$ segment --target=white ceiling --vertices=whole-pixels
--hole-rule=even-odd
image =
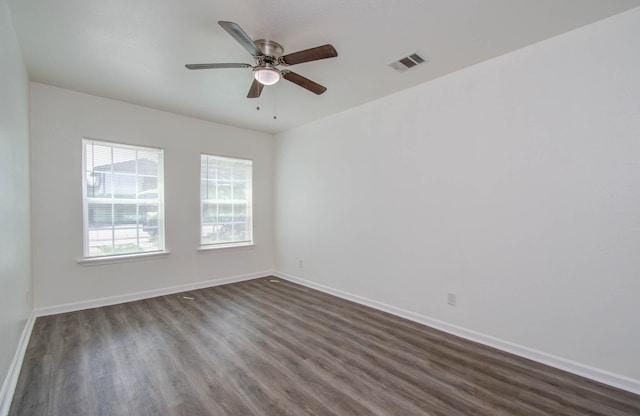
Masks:
[[[31,80],[207,120],[273,133],[282,131],[361,104],[638,6],[639,0],[267,0],[8,0],[18,38]],[[256,100],[245,98],[253,77],[250,69],[225,69],[190,71],[183,66],[188,63],[226,62],[254,63],[253,58],[226,32],[217,24],[218,20],[235,21],[252,37],[271,39],[283,44],[286,54],[331,42],[337,50],[339,57],[294,66],[290,69],[327,87],[325,95],[317,96],[287,81],[265,88],[259,101],[261,111],[256,111]],[[416,49],[427,56],[430,63],[402,73],[393,70],[387,65]]]

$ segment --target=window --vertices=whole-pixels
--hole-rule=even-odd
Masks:
[[[163,174],[163,150],[83,139],[83,177],[84,257],[98,257],[164,251]]]
[[[230,244],[235,245],[252,244],[252,161],[202,154],[201,159],[201,246],[212,246]]]

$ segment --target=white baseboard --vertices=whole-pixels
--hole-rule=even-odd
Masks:
[[[122,295],[95,299],[35,309],[34,312],[36,317],[77,311],[87,309],[118,304],[139,300],[162,296],[221,285],[249,280],[272,275],[273,271],[266,271],[211,280],[146,291],[133,293]]]
[[[24,327],[20,338],[12,361],[10,365],[9,370],[0,391],[0,416],[5,416],[9,413],[10,407],[13,397],[28,344],[36,317],[35,313],[32,311]]]
[[[422,315],[366,298],[329,287],[282,272],[274,272],[274,276],[314,289],[413,321],[466,339],[473,341],[568,372],[636,394],[640,394],[640,381],[627,377],[530,348],[464,328]]]

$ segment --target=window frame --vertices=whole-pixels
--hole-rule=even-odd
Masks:
[[[82,210],[83,224],[83,256],[78,262],[83,263],[101,263],[113,261],[129,260],[141,257],[147,257],[168,254],[165,244],[164,185],[164,149],[150,146],[133,145],[120,142],[89,137],[82,137],[81,143],[82,147],[82,200],[83,206]],[[147,191],[136,191],[136,198],[110,198],[90,197],[87,193],[88,188],[87,179],[88,165],[86,148],[91,145],[98,145],[112,148],[112,165],[113,163],[113,148],[157,153],[158,157],[156,183],[157,196],[151,202],[147,199],[140,199],[139,194]],[[118,253],[110,253],[94,255],[90,254],[89,223],[89,206],[92,201],[100,203],[102,199],[105,204],[115,205],[120,204],[129,204],[136,207],[136,221],[139,220],[141,202],[157,204],[157,232],[156,237],[157,250],[148,250]],[[135,171],[136,187],[140,173]],[[112,222],[112,227],[115,227],[115,222]],[[136,239],[140,238],[138,233]],[[115,173],[112,168],[111,173]],[[137,221],[136,226],[140,226]]]
[[[200,186],[199,209],[200,218],[199,235],[200,251],[205,251],[227,248],[255,246],[254,237],[253,196],[253,172],[254,162],[252,159],[233,156],[211,154],[209,153],[200,153],[200,174],[199,178]],[[215,160],[223,160],[247,163],[249,168],[249,175],[245,180],[245,184],[248,188],[245,187],[245,197],[243,201],[246,205],[245,217],[246,217],[245,225],[248,231],[248,239],[216,242],[204,242],[204,234],[203,230],[205,225],[209,225],[205,221],[205,207],[206,201],[213,201],[210,199],[204,199],[203,190],[203,165],[205,162],[204,158],[211,158]],[[231,205],[237,204],[239,200],[232,200]],[[206,180],[211,181],[212,179],[207,177]],[[231,218],[236,218],[233,214]]]

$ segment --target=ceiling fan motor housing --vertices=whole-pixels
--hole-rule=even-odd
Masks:
[[[283,54],[284,50],[282,46],[277,42],[264,39],[260,39],[253,41],[256,45],[262,52],[265,56],[270,57],[277,58],[273,61],[276,61]]]

